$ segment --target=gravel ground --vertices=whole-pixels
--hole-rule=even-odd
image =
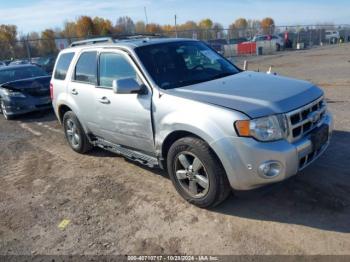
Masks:
[[[330,147],[320,160],[296,176],[280,184],[252,192],[233,195],[219,207],[210,210],[200,209],[188,204],[178,196],[166,174],[157,169],[151,170],[104,151],[96,149],[87,155],[76,154],[66,144],[63,133],[52,112],[36,113],[18,118],[14,121],[6,121],[0,115],[0,254],[48,254],[52,255],[83,254],[89,255],[112,254],[257,254],[350,254],[350,146],[350,78],[350,44],[303,51],[286,52],[276,55],[260,57],[247,57],[250,69],[264,71],[271,65],[280,74],[309,80],[324,88],[329,106],[335,117],[335,129]],[[70,221],[63,229],[58,226],[65,219]],[[241,65],[244,59],[238,59],[237,64]]]

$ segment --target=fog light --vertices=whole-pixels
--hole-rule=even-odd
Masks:
[[[281,175],[280,174],[282,170],[282,166],[280,162],[276,161],[269,161],[263,163],[259,166],[258,171],[259,175],[265,178],[273,178],[279,175]]]

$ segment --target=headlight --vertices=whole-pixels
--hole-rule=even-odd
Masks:
[[[287,123],[284,115],[273,115],[271,116],[265,117],[249,120],[240,120],[235,122],[236,133],[237,132],[239,136],[248,137],[252,137],[258,140],[263,141],[273,141],[282,139],[287,137]]]
[[[4,92],[5,95],[11,97],[19,97],[23,98],[26,96],[22,93],[17,91],[9,90],[5,89]]]

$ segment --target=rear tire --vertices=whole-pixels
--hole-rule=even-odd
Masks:
[[[92,147],[78,119],[75,114],[71,111],[69,111],[64,114],[63,119],[63,125],[65,134],[67,141],[72,149],[77,152],[82,154],[88,152]]]
[[[231,189],[226,174],[222,165],[217,157],[208,145],[203,140],[193,137],[186,137],[178,140],[170,147],[167,157],[167,166],[168,172],[173,184],[180,195],[189,202],[199,207],[212,207],[217,205],[224,201],[228,197],[231,192]]]

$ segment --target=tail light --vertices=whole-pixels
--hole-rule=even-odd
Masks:
[[[53,99],[53,85],[54,84],[50,83],[50,95],[52,101]]]

